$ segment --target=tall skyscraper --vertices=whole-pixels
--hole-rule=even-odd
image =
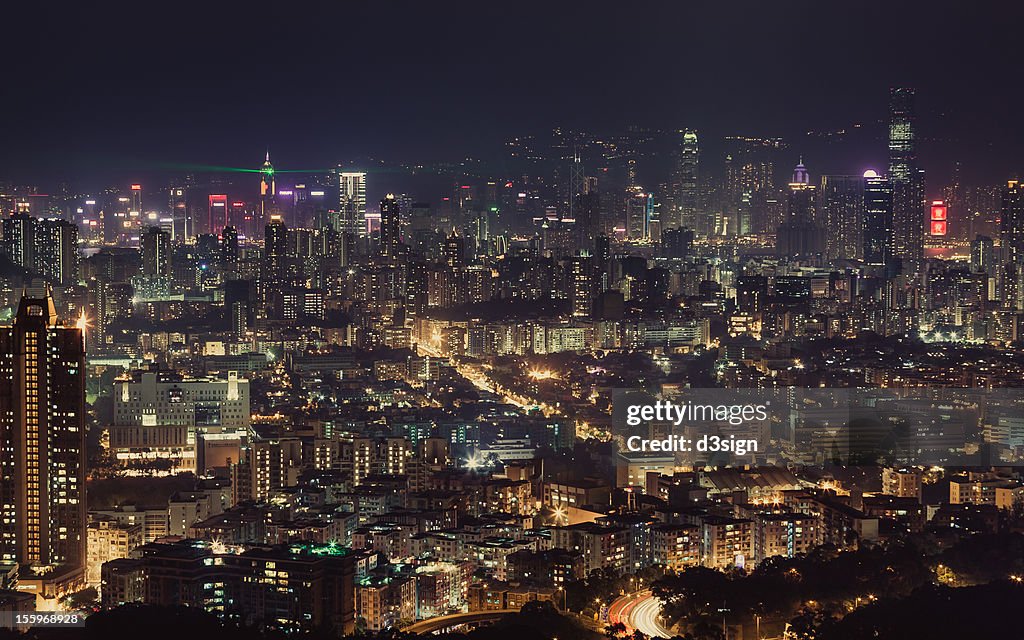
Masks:
[[[169,189],[168,205],[171,210],[172,239],[177,241],[186,239],[193,232],[189,214],[187,198],[187,189],[182,186],[171,186]]]
[[[570,303],[570,312],[575,317],[586,317],[591,315],[595,296],[593,266],[592,258],[588,256],[576,256],[570,260],[567,271],[568,281],[567,285]]]
[[[362,238],[366,236],[366,172],[340,172],[339,177],[339,219],[336,231],[343,233],[351,233],[355,237]]]
[[[239,247],[238,232],[234,226],[226,226],[221,233],[221,242],[220,265],[226,279],[232,279],[237,278],[239,265]]]
[[[380,205],[381,220],[380,225],[380,242],[379,251],[382,256],[392,258],[398,255],[401,243],[401,231],[400,208],[399,203],[394,194],[387,194],[385,198],[381,200]]]
[[[892,268],[893,210],[892,188],[888,178],[879,175],[873,170],[868,170],[863,174],[864,204],[864,211],[862,225],[863,249],[863,259],[866,264]]]
[[[680,152],[678,171],[678,201],[677,205],[679,213],[677,221],[679,226],[695,229],[699,226],[708,227],[708,225],[699,220],[700,200],[699,171],[699,152],[697,131],[688,128],[683,134],[682,146]]]
[[[276,212],[276,185],[275,170],[269,159],[269,151],[267,151],[265,161],[260,170],[261,181],[260,186],[260,208],[261,220],[268,221],[272,215]]]
[[[24,213],[18,213],[3,219],[2,226],[4,251],[9,259],[18,266],[31,271],[35,269],[35,254],[36,244],[35,240],[36,220],[32,217]]]
[[[1011,180],[1003,190],[1000,206],[1000,236],[1002,253],[1001,260],[1004,264],[1015,264],[1024,262],[1024,184],[1016,180]]]
[[[77,327],[64,327],[58,319],[50,293],[40,298],[23,297],[11,327],[0,327],[0,503],[0,555],[4,562],[29,565],[20,571],[19,582],[26,586],[37,580],[37,596],[55,596],[70,591],[80,581],[86,559],[85,357],[84,322]]]
[[[275,291],[279,291],[286,286],[288,273],[288,230],[280,215],[273,215],[265,228],[263,266],[260,282],[263,301],[269,300],[271,293]]]
[[[595,248],[595,241],[601,234],[601,208],[600,197],[597,187],[597,178],[589,177],[584,180],[583,192],[575,196],[575,216],[578,241],[578,249],[589,252],[593,252]]]
[[[148,279],[165,278],[170,278],[170,234],[158,227],[149,227],[142,236],[142,275]]]
[[[823,176],[821,180],[821,200],[822,210],[821,214],[826,232],[825,250],[827,258],[856,260],[862,256],[863,248],[862,224],[864,201],[864,178],[860,176]]]
[[[579,214],[577,209],[578,201],[578,197],[584,192],[585,186],[585,173],[580,154],[576,152],[573,157],[573,161],[570,163],[569,174],[568,203],[568,218],[576,220]]]
[[[802,161],[795,168],[789,186],[787,219],[777,230],[777,252],[782,257],[811,255],[823,252],[825,248],[823,229],[819,226],[817,207],[817,187],[810,183],[809,175]]]
[[[74,223],[64,220],[51,219],[39,221],[35,232],[37,247],[36,252],[37,271],[52,281],[62,285],[77,284],[79,274],[78,227]]]
[[[978,234],[971,244],[971,268],[972,272],[978,273],[982,272],[990,276],[994,275],[996,262],[995,258],[994,245],[992,238]]]
[[[917,163],[914,122],[915,116],[915,90],[910,88],[891,88],[890,93],[889,155],[889,179],[892,189],[893,215],[893,236],[892,247],[894,259],[900,263],[902,272],[915,271],[923,259],[925,208],[923,174]]]

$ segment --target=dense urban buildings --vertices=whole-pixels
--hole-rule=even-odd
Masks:
[[[183,61],[150,92],[148,69],[117,74],[133,110],[128,118],[118,100],[82,101],[74,135],[34,89],[3,108],[33,103],[55,126],[0,135],[20,156],[13,165],[0,156],[0,625],[44,638],[42,626],[85,626],[85,634],[145,633],[258,638],[426,635],[536,640],[665,637],[686,640],[1019,637],[1011,611],[1024,592],[1024,174],[1012,132],[1000,140],[961,93],[1018,90],[1011,73],[987,83],[946,59],[941,82],[905,70],[898,56],[838,57],[832,32],[877,13],[808,9],[834,18],[823,31],[766,21],[721,37],[729,55],[695,55],[690,42],[713,34],[709,21],[660,23],[647,7],[618,20],[611,31],[592,29],[597,4],[560,27],[558,6],[545,9],[552,34],[515,30],[515,47],[503,37],[527,12],[508,11],[470,29],[455,10],[406,32],[401,19],[369,20],[354,6],[342,21],[292,8],[278,20],[292,26],[237,77],[208,77],[221,53],[198,65],[192,47],[170,49]],[[62,153],[103,123],[120,127],[87,154]],[[289,60],[300,41],[332,43],[299,65]],[[381,73],[384,58],[420,68],[416,78]],[[574,88],[568,117],[551,115],[563,83]],[[439,85],[430,57],[454,45]],[[793,43],[782,64],[766,40]],[[887,18],[903,41],[917,41],[916,31]],[[193,75],[208,83],[200,100],[187,89]],[[619,50],[639,32],[643,46]],[[491,48],[510,55],[492,66]]]

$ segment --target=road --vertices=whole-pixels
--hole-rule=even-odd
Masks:
[[[415,623],[403,629],[404,632],[425,635],[471,623],[497,620],[503,617],[518,614],[519,609],[504,609],[454,614],[426,619]]]
[[[661,605],[649,591],[645,590],[618,598],[609,606],[608,621],[611,625],[620,621],[625,625],[629,633],[636,630],[652,638],[669,638],[673,635],[659,623],[658,619],[661,609]]]

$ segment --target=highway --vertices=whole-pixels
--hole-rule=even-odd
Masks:
[[[404,632],[425,635],[457,627],[463,624],[497,620],[503,617],[519,613],[519,609],[503,609],[454,614],[426,619],[415,623],[403,629]]]
[[[609,606],[608,621],[611,625],[618,622],[623,623],[630,634],[635,629],[652,638],[669,638],[673,635],[659,623],[658,619],[661,609],[660,604],[650,591],[644,590],[618,598]]]

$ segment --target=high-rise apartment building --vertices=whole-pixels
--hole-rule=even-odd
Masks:
[[[86,461],[85,430],[85,353],[84,326],[66,327],[58,319],[52,298],[48,294],[37,298],[23,297],[11,327],[0,327],[0,539],[0,557],[4,562],[24,565],[19,574],[19,587],[36,593],[38,603],[54,599],[81,587],[86,559],[86,515],[85,492]]]

